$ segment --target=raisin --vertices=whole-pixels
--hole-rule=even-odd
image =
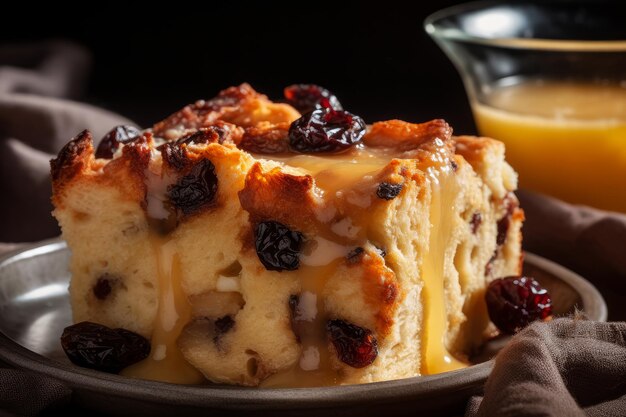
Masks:
[[[182,172],[187,166],[191,165],[192,161],[187,152],[187,145],[195,144],[222,143],[225,137],[229,134],[224,127],[216,126],[211,126],[207,128],[202,128],[194,132],[184,136],[176,140],[161,145],[157,148],[161,153],[164,161],[168,166]]]
[[[99,300],[105,300],[111,294],[112,290],[112,283],[117,279],[106,273],[101,275],[98,279],[93,287],[93,292],[95,297]]]
[[[178,180],[177,184],[169,185],[167,191],[169,199],[174,207],[180,210],[186,215],[192,214],[203,206],[214,202],[217,193],[218,185],[218,180],[213,163],[206,159],[204,159],[194,165],[189,173]]]
[[[186,149],[178,144],[177,142],[170,142],[162,145],[157,148],[161,153],[164,164],[179,171],[181,171],[191,162],[188,156]]]
[[[376,358],[378,354],[378,349],[377,340],[369,330],[338,319],[328,321],[326,328],[327,334],[335,349],[340,360],[350,366],[356,368],[361,368],[370,365]]]
[[[65,328],[61,338],[61,344],[68,358],[76,365],[111,373],[117,373],[128,366],[146,358],[150,352],[150,342],[139,334],[123,329],[112,329],[102,325],[90,322],[82,322]]]
[[[536,280],[530,277],[509,276],[492,281],[489,285],[486,292],[486,301],[491,321],[504,333],[512,334],[536,320],[544,320],[552,314],[552,304],[550,294]]]
[[[376,246],[376,249],[381,257],[384,258],[386,257],[387,253],[385,249],[380,247]]]
[[[297,270],[299,267],[299,255],[304,238],[301,232],[291,230],[286,226],[280,223],[272,221],[266,221],[258,224],[255,229],[256,245],[256,251],[260,260],[267,270],[273,270],[277,271],[288,270]]]
[[[508,215],[498,220],[497,225],[497,235],[496,242],[498,246],[502,246],[506,241],[507,236],[510,224],[510,218]]]
[[[482,223],[482,216],[480,212],[474,212],[472,216],[470,221],[470,225],[472,233],[476,234],[479,227]]]
[[[109,131],[102,139],[99,144],[95,153],[96,158],[112,159],[113,155],[120,146],[121,145],[132,141],[141,135],[141,131],[133,126],[120,125]]]
[[[364,252],[364,248],[360,247],[356,247],[356,248],[352,250],[348,253],[346,257],[348,262],[352,264],[360,261]]]
[[[366,128],[365,122],[359,117],[348,112],[329,109],[318,109],[304,115],[292,123],[289,129],[289,143],[291,148],[299,152],[329,152],[345,150],[359,142],[365,134]]]
[[[227,131],[223,127],[217,126],[212,126],[205,128],[201,128],[194,132],[190,134],[184,136],[176,140],[177,145],[188,144],[197,144],[218,143],[222,143],[227,135]]]
[[[456,161],[451,161],[450,164],[453,172],[457,172],[458,168],[458,165]]]
[[[216,334],[220,335],[225,333],[229,331],[234,326],[235,322],[232,318],[231,316],[225,316],[216,320],[214,324]]]
[[[501,219],[497,221],[497,235],[496,242],[498,246],[502,246],[506,241],[511,222],[511,218],[514,212],[518,205],[513,194],[511,192],[505,196],[503,203],[505,207],[505,215]]]
[[[386,200],[391,200],[398,196],[401,191],[402,191],[403,187],[402,183],[398,184],[383,182],[378,186],[376,194],[377,194],[378,198]]]
[[[214,333],[215,335],[213,339],[214,343],[218,343],[221,336],[231,330],[235,326],[235,322],[231,316],[227,315],[218,319],[214,321]]]
[[[302,113],[307,113],[316,109],[323,108],[327,108],[337,110],[343,110],[342,106],[335,95],[325,88],[312,84],[295,84],[289,86],[284,89],[284,95],[288,103]]]
[[[288,303],[292,316],[296,317],[295,316],[296,311],[299,301],[299,296],[297,295],[290,295]]]

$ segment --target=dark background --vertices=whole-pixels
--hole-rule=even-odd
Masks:
[[[155,9],[132,15],[122,5],[110,3],[94,3],[88,18],[75,18],[76,11],[41,10],[25,19],[7,19],[0,29],[1,41],[18,42],[57,38],[72,40],[88,48],[93,56],[93,68],[87,93],[81,100],[121,113],[145,127],[198,98],[209,98],[225,87],[245,82],[274,99],[282,98],[282,88],[289,84],[302,82],[319,84],[332,90],[348,110],[360,115],[368,122],[392,118],[399,118],[415,122],[444,117],[453,125],[457,133],[473,133],[474,127],[461,81],[452,65],[423,29],[423,19],[434,11],[461,2],[446,0],[426,3],[373,2],[371,6],[361,2],[313,2],[278,5],[219,2],[206,3],[201,7],[179,2],[161,10]]]

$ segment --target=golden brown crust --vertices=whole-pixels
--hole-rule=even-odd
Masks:
[[[239,192],[239,198],[242,208],[248,212],[253,222],[268,220],[277,221],[284,224],[294,226],[299,230],[310,230],[315,221],[315,209],[318,204],[313,191],[314,179],[309,175],[292,175],[285,172],[278,167],[263,172],[261,164],[257,162],[252,167],[246,176],[244,188]]]
[[[153,131],[156,135],[163,136],[167,130],[181,127],[195,129],[208,126],[220,119],[227,113],[235,110],[240,107],[246,101],[254,98],[260,96],[249,84],[244,83],[236,87],[231,87],[222,91],[214,98],[207,101],[201,100],[189,105],[153,126]]]
[[[147,132],[136,140],[124,146],[122,150],[121,156],[110,161],[103,167],[104,175],[97,177],[102,181],[118,188],[122,191],[121,195],[124,195],[137,202],[143,203],[145,198],[146,192],[145,176],[150,161],[151,153],[150,149],[154,146],[152,134]],[[119,180],[123,177],[123,181]]]
[[[461,155],[468,162],[473,165],[475,161],[482,161],[484,153],[487,152],[490,147],[499,146],[505,146],[500,142],[490,138],[477,136],[467,136],[457,136],[453,137],[455,145],[455,153]]]
[[[258,122],[263,121],[274,123],[291,122],[300,116],[298,112],[287,104],[273,103],[265,96],[256,92],[249,84],[245,83],[235,87],[231,87],[222,91],[214,98],[209,101],[201,100],[189,105],[153,126],[153,132],[158,136],[165,136],[168,129],[196,129],[210,126],[219,120],[245,127],[255,126]]]
[[[371,253],[366,256],[362,256],[360,265],[364,268],[364,273],[362,279],[362,288],[365,301],[377,310],[375,315],[376,321],[376,332],[379,338],[383,338],[387,336],[391,330],[394,322],[393,317],[399,302],[400,294],[400,289],[394,273],[385,265],[384,260],[380,255]]]
[[[93,152],[93,141],[92,136],[89,130],[84,130],[75,137],[63,147],[56,158],[50,161],[51,169],[51,174],[55,191],[60,189],[65,183],[69,181],[88,166],[89,160]]]
[[[445,143],[451,143],[452,129],[443,119],[436,119],[428,122],[418,124],[410,123],[399,120],[391,120],[374,123],[371,128],[364,137],[363,141],[367,146],[378,147],[392,147],[401,151],[405,151],[423,147],[436,139],[438,139]]]
[[[261,122],[255,126],[246,128],[240,143],[237,145],[242,149],[254,153],[272,154],[279,153],[285,153],[289,152],[288,134],[290,123],[284,122],[274,124],[267,122]]]

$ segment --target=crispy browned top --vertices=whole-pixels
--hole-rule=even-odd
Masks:
[[[438,139],[446,143],[451,143],[452,133],[452,129],[446,121],[442,119],[436,119],[425,123],[415,124],[399,120],[392,120],[374,123],[363,139],[364,143],[369,146],[382,146],[395,148],[401,151],[405,151],[422,147]]]
[[[121,186],[118,179],[126,177],[125,192],[145,206],[146,176],[155,159],[155,155],[160,155],[157,171],[165,170],[180,176],[188,173],[198,160],[207,157],[200,149],[212,146],[224,146],[231,150],[241,150],[263,155],[269,160],[274,155],[284,156],[293,153],[289,146],[288,134],[291,123],[301,115],[296,110],[284,103],[275,103],[246,84],[222,90],[214,99],[200,100],[181,109],[123,146],[110,161],[93,157],[93,140],[89,131],[83,131],[68,143],[51,163],[51,172],[55,194],[60,194],[63,187],[82,173]],[[452,128],[443,120],[438,119],[418,124],[395,120],[377,122],[370,126],[363,139],[363,146],[374,149],[383,148],[390,150],[389,161],[393,163],[393,159],[423,161],[437,152],[445,152],[448,158],[458,151],[468,160],[495,143],[491,139],[462,137],[456,140],[452,136]],[[314,217],[313,212],[319,203],[314,192],[314,181],[312,177],[288,172],[280,168],[266,170],[257,162],[247,173],[244,189],[239,193],[241,204],[255,219],[278,217],[286,223],[293,223],[290,218],[294,216],[301,220]],[[398,169],[383,170],[389,178],[380,179],[392,183],[401,183],[405,175],[420,167],[402,163],[402,172],[392,173]],[[275,201],[281,201],[281,208],[277,207]],[[106,174],[98,177],[98,171]]]
[[[50,161],[51,169],[51,177],[54,182],[59,183],[71,180],[76,175],[84,168],[84,156],[93,153],[93,142],[91,133],[87,130],[84,130],[75,137],[63,147],[56,158]]]
[[[366,224],[368,210],[383,209],[391,202],[383,198],[375,199],[372,204],[361,209],[347,208],[345,200],[337,199],[334,212],[325,220],[320,220],[320,209],[324,209],[324,201],[316,191],[316,181],[312,176],[280,164],[260,160],[295,155],[289,146],[289,127],[301,115],[288,104],[272,102],[245,83],[222,91],[212,100],[200,100],[181,109],[117,150],[109,160],[95,158],[93,140],[89,131],[83,131],[68,143],[51,163],[51,174],[53,182],[53,201],[56,207],[62,206],[64,188],[81,177],[86,181],[102,182],[122,189],[121,195],[138,202],[148,212],[148,196],[152,175],[159,181],[165,178],[171,183],[160,184],[164,190],[201,168],[206,182],[212,180],[211,174],[225,167],[236,167],[238,181],[231,182],[229,199],[236,190],[242,208],[249,214],[250,230],[259,222],[269,220],[279,222],[306,234],[328,236],[329,222],[342,220],[345,211],[352,210],[350,214],[362,224]],[[437,119],[424,123],[417,124],[396,120],[377,122],[370,126],[359,147],[375,149],[388,159],[363,190],[353,190],[356,194],[376,195],[376,185],[384,184],[401,188],[411,180],[419,186],[425,181],[423,161],[438,161],[442,159],[456,169],[455,152],[469,160],[482,158],[481,153],[491,146],[500,146],[494,141],[486,138],[452,137],[452,128],[443,120]],[[379,254],[370,253],[347,266],[362,271],[363,293],[368,302],[377,307],[376,330],[380,337],[390,330],[397,301],[402,298],[396,277]],[[216,183],[214,193],[201,208],[195,206],[162,220],[169,225],[162,230],[168,232],[180,222],[211,208],[224,206],[222,184]],[[245,248],[252,248],[254,236],[251,231],[243,236]],[[508,215],[516,219],[524,214],[515,207]],[[249,153],[263,155],[257,161]],[[354,243],[343,241],[344,245]]]

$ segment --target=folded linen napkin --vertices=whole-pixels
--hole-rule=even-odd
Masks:
[[[88,105],[24,92],[53,95],[70,95],[81,89],[75,85],[85,78],[74,73],[78,64],[67,65],[73,54],[88,56],[75,46],[56,42],[54,48],[37,45],[35,50],[44,55],[37,62],[57,63],[30,68],[26,78],[23,71],[0,70],[0,193],[3,202],[0,207],[0,251],[15,247],[12,243],[38,240],[56,236],[60,232],[50,214],[49,160],[73,135],[88,127],[97,139],[115,125],[130,123],[126,118]],[[543,415],[626,415],[626,370],[624,323],[597,323],[579,320],[560,319],[548,324],[536,324],[519,334],[499,356],[493,373],[486,385],[484,399],[476,398],[468,404],[467,415],[502,415],[506,416]],[[562,263],[579,272],[596,284],[607,298],[610,318],[626,319],[626,215],[573,206],[544,196],[521,192],[522,207],[526,209],[525,244],[527,249]],[[55,380],[4,367],[0,363],[0,415],[34,415],[50,407],[69,401],[71,394]],[[6,54],[0,47],[0,64],[23,65],[14,58],[26,56],[15,51]],[[67,86],[58,90],[41,88],[56,83]],[[37,82],[29,84],[28,79],[42,78]]]
[[[0,201],[0,217],[3,223],[0,229],[0,242],[35,241],[59,235],[57,223],[49,214],[52,209],[50,201],[49,161],[69,139],[84,129],[89,128],[96,138],[101,137],[115,125],[131,123],[125,117],[86,104],[50,97],[55,96],[75,97],[82,92],[90,64],[90,57],[85,49],[75,44],[59,41],[49,41],[22,45],[5,45],[0,48]]]
[[[593,417],[626,416],[626,322],[597,323],[581,319],[557,319],[547,323],[535,323],[519,333],[498,353],[495,366],[484,388],[484,397],[473,397],[468,404],[466,417],[498,416],[503,417],[532,416],[591,416]]]

